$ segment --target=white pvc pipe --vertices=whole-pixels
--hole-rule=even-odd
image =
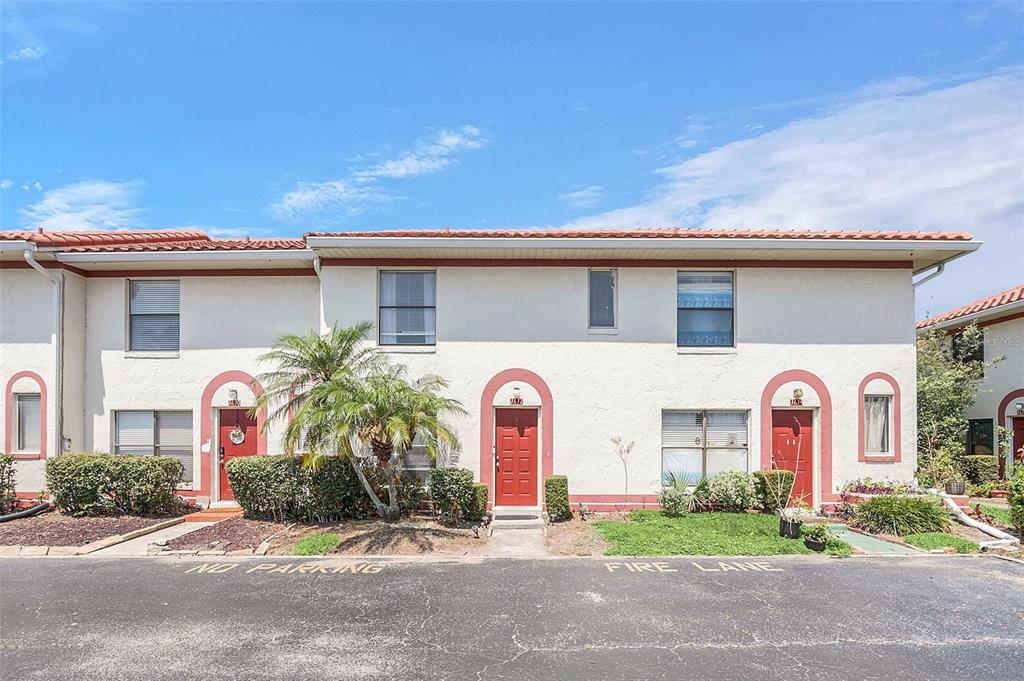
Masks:
[[[1020,540],[1012,535],[989,525],[969,516],[963,511],[952,497],[944,492],[939,492],[940,497],[948,508],[954,511],[959,521],[964,524],[979,530],[991,536],[996,537],[996,541],[979,542],[980,548],[1008,548],[1020,545]]]

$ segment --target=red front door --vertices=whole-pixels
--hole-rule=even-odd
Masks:
[[[812,411],[772,410],[772,468],[795,471],[795,482],[790,502],[796,498],[802,498],[808,504],[812,504],[813,488],[813,415]]]
[[[1012,442],[1013,451],[1017,461],[1024,461],[1024,455],[1021,451],[1024,446],[1024,417],[1014,417],[1012,420],[1013,431]]]
[[[538,429],[538,412],[531,409],[497,409],[495,416],[496,429],[495,436],[496,457],[495,462],[495,506],[536,506],[538,499],[537,455]]]
[[[219,499],[224,500],[234,500],[226,472],[226,463],[236,457],[256,455],[258,435],[256,419],[248,415],[247,409],[220,409],[219,414]]]

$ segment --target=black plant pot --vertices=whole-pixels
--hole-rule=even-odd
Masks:
[[[826,541],[814,539],[807,536],[804,541],[806,547],[812,550],[820,552],[825,550],[826,545]]]
[[[961,495],[965,494],[965,481],[951,481],[945,483],[944,487],[947,494],[954,495]]]
[[[780,536],[791,539],[796,539],[800,537],[801,531],[802,521],[787,518],[784,516],[780,516],[779,531]]]

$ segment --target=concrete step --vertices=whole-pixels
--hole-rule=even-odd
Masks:
[[[535,529],[544,527],[544,521],[539,513],[525,512],[514,513],[512,512],[500,512],[495,514],[491,524],[494,529]]]

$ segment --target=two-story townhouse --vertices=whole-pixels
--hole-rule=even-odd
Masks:
[[[987,369],[979,387],[977,400],[968,413],[969,425],[965,440],[968,454],[996,454],[997,427],[1002,426],[1009,430],[1012,450],[1017,453],[1017,461],[1024,461],[1024,283],[1001,292],[925,320],[918,324],[918,330],[940,329],[953,336],[972,323],[982,330],[983,342],[974,357],[989,362],[998,359],[997,363]]]
[[[653,505],[668,474],[695,476],[779,466],[798,470],[797,490],[815,503],[833,501],[845,480],[866,476],[910,479],[915,467],[914,275],[975,250],[981,245],[966,233],[646,229],[642,230],[415,231],[310,233],[303,239],[212,239],[201,233],[0,233],[3,417],[6,450],[19,457],[20,490],[33,492],[42,486],[42,458],[82,450],[179,455],[189,472],[185,494],[216,502],[230,499],[223,463],[233,456],[280,452],[280,423],[263,430],[266,414],[248,417],[262,367],[257,360],[279,335],[371,320],[376,327],[371,341],[415,376],[435,372],[449,381],[449,395],[460,400],[469,414],[454,421],[463,446],[458,461],[489,486],[496,506],[539,507],[544,475],[567,474],[573,499],[593,507]],[[611,438],[636,442],[629,463],[629,489]],[[409,466],[424,466],[413,451]]]

